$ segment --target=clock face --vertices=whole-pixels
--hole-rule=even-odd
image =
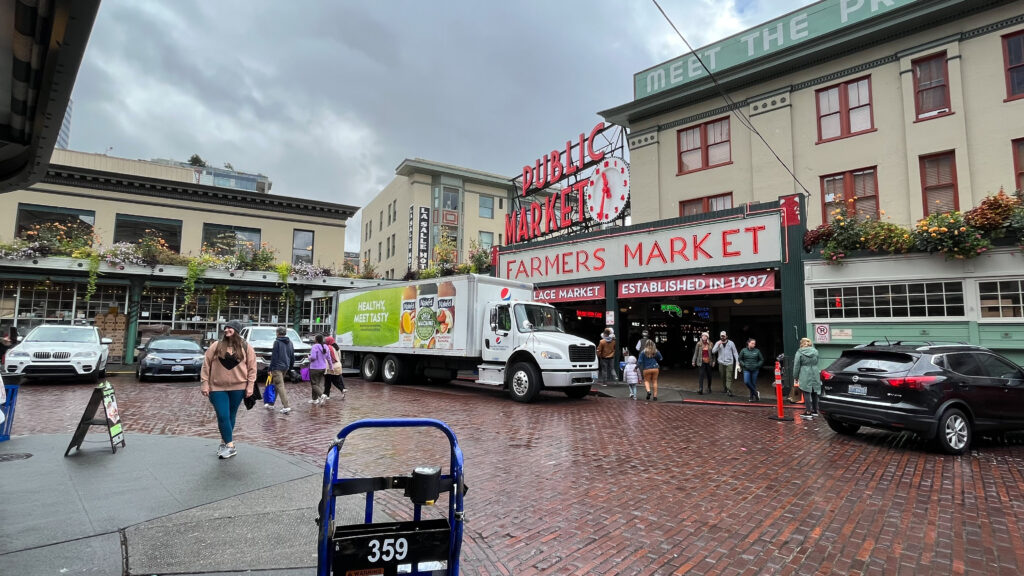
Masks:
[[[629,196],[629,174],[628,167],[622,158],[608,157],[603,160],[595,169],[589,179],[586,194],[586,200],[587,208],[591,218],[602,223],[609,222],[620,215]]]

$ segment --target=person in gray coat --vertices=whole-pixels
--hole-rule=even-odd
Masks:
[[[818,403],[822,388],[818,364],[820,356],[809,338],[801,338],[800,347],[795,355],[793,371],[794,377],[794,385],[798,386],[805,395],[809,397],[810,401],[805,403],[805,410],[801,417],[807,419],[811,419],[818,414]]]

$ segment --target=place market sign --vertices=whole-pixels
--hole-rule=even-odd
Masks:
[[[713,73],[728,69],[813,39],[825,36],[841,29],[920,0],[822,0],[769,22],[696,50],[696,54]],[[692,51],[634,75],[634,99],[637,100],[702,78],[708,75]]]

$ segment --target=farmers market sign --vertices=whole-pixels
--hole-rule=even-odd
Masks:
[[[734,67],[813,39],[822,37],[841,29],[920,0],[822,0],[767,23],[696,50],[696,54],[713,73]],[[634,75],[634,99],[640,99],[687,83],[704,77],[708,74],[693,53],[688,53]]]

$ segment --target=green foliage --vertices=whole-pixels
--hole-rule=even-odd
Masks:
[[[467,260],[473,273],[486,273],[490,271],[491,265],[491,257],[489,252],[480,246],[481,245],[475,240],[470,241],[470,247],[467,253]]]
[[[207,163],[196,153],[189,158],[188,163],[193,166],[200,167],[206,167]]]
[[[91,301],[91,297],[95,294],[97,279],[99,274],[100,260],[100,254],[94,251],[88,257],[89,261],[88,272],[89,276],[84,299],[87,303]]]
[[[359,274],[359,278],[366,279],[375,279],[379,277],[374,267],[368,258],[364,258],[362,261]]]
[[[186,276],[183,281],[182,287],[183,299],[182,305],[180,309],[183,312],[187,312],[189,307],[195,303],[195,297],[196,287],[198,282],[206,272],[207,268],[202,258],[195,258],[188,261]]]
[[[424,279],[437,278],[441,276],[441,273],[439,268],[432,266],[427,266],[429,267],[419,270],[418,277],[420,279]]]
[[[975,257],[991,248],[991,241],[979,230],[972,227],[967,224],[962,213],[958,211],[939,214],[933,214],[919,221],[914,231],[915,246],[918,250],[931,253],[937,252],[945,254],[947,258],[965,259]]]
[[[227,302],[227,293],[228,287],[225,285],[221,285],[212,287],[209,298],[209,308],[211,312],[215,312],[224,309]]]
[[[238,260],[238,269],[242,270],[259,271],[271,271],[276,269],[276,250],[270,247],[268,243],[264,242],[257,248],[239,250],[235,255]]]
[[[821,253],[825,260],[831,262],[841,262],[849,253],[862,248],[864,244],[862,237],[863,223],[855,216],[849,217],[845,208],[841,208],[832,211],[832,220],[829,224],[833,232],[825,242]]]
[[[861,226],[861,241],[864,247],[873,252],[905,253],[914,247],[914,240],[910,233],[902,227],[892,223],[878,220],[867,220]]]
[[[988,196],[977,206],[964,214],[964,220],[967,225],[977,230],[994,233],[997,237],[1005,234],[1008,223],[1015,211],[1022,203],[1016,198],[1007,195],[1001,188],[999,193],[993,196]]]
[[[35,224],[23,232],[21,239],[33,245],[36,253],[42,256],[71,256],[75,251],[89,248],[98,243],[98,239],[91,226],[77,219],[72,221],[54,221],[43,224]]]

